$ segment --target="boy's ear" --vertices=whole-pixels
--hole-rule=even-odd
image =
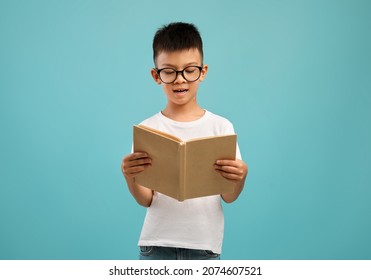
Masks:
[[[206,64],[204,65],[203,66],[203,67],[201,71],[201,74],[199,79],[201,82],[205,79],[208,69],[208,65]]]
[[[160,85],[161,83],[161,81],[157,72],[153,67],[150,72],[152,77],[157,84]]]

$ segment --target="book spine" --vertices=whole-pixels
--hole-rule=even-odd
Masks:
[[[184,201],[185,199],[185,188],[186,184],[185,180],[186,176],[186,144],[183,142],[181,142],[179,148],[179,195],[178,200],[180,201]]]

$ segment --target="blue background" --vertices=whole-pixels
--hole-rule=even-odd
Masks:
[[[204,42],[205,61],[209,66],[209,74],[199,90],[199,102],[204,108],[228,118],[234,123],[243,157],[250,167],[244,192],[234,204],[224,205],[226,220],[223,259],[371,259],[371,1],[198,1],[2,1],[0,8],[0,259],[136,259],[138,239],[146,209],[137,205],[127,190],[120,168],[122,157],[131,151],[131,127],[165,107],[166,99],[160,87],[153,82],[149,72],[153,65],[151,45],[153,36],[158,27],[171,21],[193,21],[200,29]]]

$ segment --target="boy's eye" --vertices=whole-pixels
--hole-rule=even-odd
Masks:
[[[166,69],[162,71],[163,73],[167,75],[171,75],[175,73],[175,71],[171,69]]]
[[[190,74],[195,72],[195,69],[193,68],[191,69],[186,69],[185,72]]]

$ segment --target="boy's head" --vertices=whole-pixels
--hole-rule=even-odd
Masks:
[[[196,97],[199,83],[203,81],[208,70],[208,66],[203,63],[203,59],[202,40],[199,32],[193,24],[176,22],[164,26],[157,31],[154,37],[153,44],[153,53],[155,68],[151,68],[151,74],[154,80],[158,85],[162,85],[164,92],[168,99],[168,105],[172,104],[181,105],[192,104],[197,106]]]
[[[153,42],[153,57],[155,65],[157,66],[157,59],[158,55],[162,52],[171,52],[187,50],[193,49],[197,49],[201,56],[202,61],[203,59],[203,46],[201,37],[199,32],[196,26],[192,24],[188,23],[178,22],[174,22],[164,26],[157,31],[154,37]]]

